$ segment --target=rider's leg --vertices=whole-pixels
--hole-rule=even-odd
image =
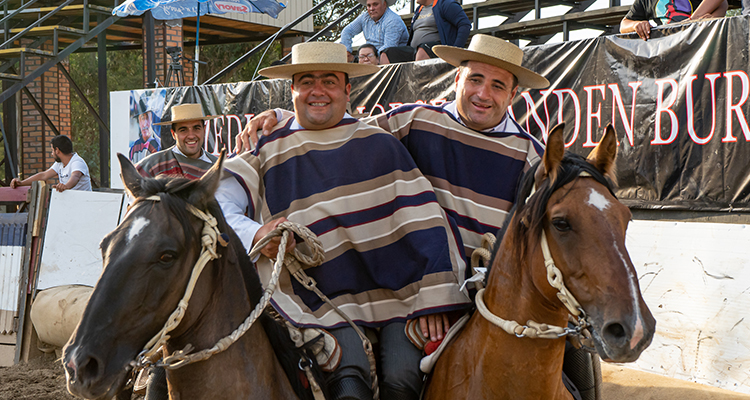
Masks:
[[[380,398],[384,400],[418,400],[423,382],[423,376],[418,366],[422,357],[422,351],[416,348],[409,340],[405,334],[405,322],[394,322],[382,328],[380,334],[380,357],[382,374],[380,382]]]
[[[333,329],[328,330],[337,340],[341,348],[342,353],[340,365],[337,369],[326,376],[326,383],[332,400],[372,400],[372,395],[369,362],[363,348],[361,339],[353,328],[349,327]]]

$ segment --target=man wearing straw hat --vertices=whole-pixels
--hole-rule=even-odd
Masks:
[[[359,16],[342,30],[341,37],[341,43],[345,45],[348,52],[348,61],[353,61],[352,46],[352,40],[354,36],[362,32],[364,35],[366,42],[375,46],[382,58],[383,50],[393,47],[406,46],[409,40],[409,33],[401,17],[389,8],[395,3],[395,0],[358,0],[366,8],[366,12]]]
[[[175,141],[175,145],[167,149],[149,155],[135,166],[144,177],[155,177],[162,174],[185,177],[191,179],[199,179],[213,164],[218,159],[203,149],[204,139],[204,121],[212,116],[205,116],[201,104],[181,104],[171,108],[171,120],[161,122],[154,125],[171,125],[171,133]]]
[[[438,204],[430,184],[419,171],[408,152],[390,133],[352,118],[346,111],[350,90],[349,78],[374,73],[379,67],[362,64],[346,64],[346,47],[337,43],[315,42],[295,45],[292,49],[292,64],[266,68],[260,72],[266,77],[292,79],[294,114],[280,121],[252,152],[246,152],[225,162],[226,171],[216,195],[227,220],[239,235],[247,249],[283,221],[288,220],[304,225],[318,235],[326,255],[322,265],[305,269],[331,301],[362,329],[379,328],[380,398],[385,400],[418,399],[422,383],[419,367],[421,352],[410,343],[404,332],[405,321],[454,310],[464,310],[469,300],[459,288],[463,282],[465,266],[457,238]],[[372,399],[376,389],[370,376],[371,366],[359,335],[334,308],[300,285],[284,270],[272,300],[277,310],[296,326],[328,329],[342,348],[340,366],[327,377],[326,382],[333,399]],[[278,241],[264,248],[257,265],[262,278],[267,280],[271,269],[270,257],[275,257]]]

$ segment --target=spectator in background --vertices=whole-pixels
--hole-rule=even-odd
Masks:
[[[379,65],[379,54],[377,48],[373,45],[368,43],[360,47],[358,51],[358,64],[368,64]]]
[[[724,17],[728,8],[728,0],[635,0],[630,9],[620,24],[620,33],[627,33],[636,32],[641,39],[646,40],[650,39],[651,25],[650,20],[654,20],[657,25],[686,21],[692,21],[705,18],[720,18]]]
[[[359,0],[366,8],[366,12],[357,17],[355,20],[344,28],[341,35],[341,44],[345,45],[348,53],[348,61],[352,63],[354,56],[352,53],[352,38],[361,32],[363,33],[367,43],[374,45],[382,57],[383,50],[393,47],[404,46],[408,44],[409,34],[407,29],[401,17],[391,10],[389,7],[395,3],[395,0]]]
[[[419,5],[411,21],[409,46],[386,49],[381,57],[381,63],[417,61],[437,57],[431,48],[436,45],[445,45],[457,47],[464,47],[469,36],[471,28],[471,23],[461,6],[456,0],[415,0]]]
[[[169,121],[162,121],[157,125],[171,125],[171,132],[176,144],[169,148],[150,155],[135,166],[143,177],[155,177],[161,174],[184,177],[190,179],[199,179],[213,164],[218,159],[213,155],[206,152],[203,148],[205,134],[204,129],[204,121],[212,117],[205,115],[201,104],[181,104],[171,108],[171,117]]]
[[[36,174],[24,180],[13,179],[10,184],[11,188],[15,188],[19,186],[29,186],[34,181],[45,181],[53,178],[57,176],[59,180],[58,184],[54,186],[60,193],[66,190],[77,190],[92,191],[89,170],[86,163],[77,153],[73,153],[72,141],[66,135],[58,135],[51,140],[52,153],[55,163],[47,170]]]

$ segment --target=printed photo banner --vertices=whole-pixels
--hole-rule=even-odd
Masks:
[[[750,211],[750,103],[749,23],[745,16],[655,29],[649,42],[634,35],[619,35],[525,48],[524,65],[544,75],[551,83],[550,88],[530,91],[520,88],[509,111],[533,135],[543,140],[548,129],[561,122],[566,124],[566,142],[569,150],[586,156],[596,144],[606,124],[613,123],[619,138],[617,195],[628,205],[635,208]],[[253,115],[274,107],[292,109],[290,82],[284,79],[194,87],[166,88],[164,115],[176,104],[201,102],[207,115],[217,115],[206,122],[206,149],[216,155],[223,147],[234,148],[236,135]],[[352,79],[351,110],[354,115],[378,114],[407,103],[419,102],[437,105],[454,99],[455,68],[439,60],[385,66],[375,75]],[[166,126],[161,132],[162,148],[167,148],[174,143]],[[113,128],[113,135],[136,137],[137,133],[123,132]],[[144,91],[133,91],[133,96],[142,96]],[[112,100],[112,114],[119,111]]]

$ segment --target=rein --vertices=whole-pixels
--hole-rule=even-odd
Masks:
[[[565,306],[571,316],[569,320],[575,328],[563,327],[528,320],[526,326],[512,320],[506,320],[492,313],[486,306],[483,299],[484,288],[478,290],[475,297],[476,306],[478,311],[483,317],[509,334],[512,334],[520,338],[527,337],[531,338],[552,339],[568,336],[572,336],[574,345],[577,343],[579,348],[584,342],[588,342],[592,339],[588,329],[590,325],[585,312],[573,295],[564,284],[562,272],[556,266],[551,254],[545,232],[542,228],[540,243],[547,272],[547,279],[550,285],[558,291],[556,295]],[[489,262],[488,251],[482,248],[477,248],[474,252],[480,251],[479,257],[485,258],[485,262]],[[578,175],[582,177],[591,177],[588,172],[583,171]],[[526,200],[534,195],[536,187],[534,187]]]

